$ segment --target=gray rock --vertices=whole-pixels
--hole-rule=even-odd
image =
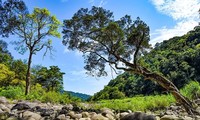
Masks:
[[[89,113],[87,112],[82,112],[82,116],[83,118],[87,118],[90,117]]]
[[[110,120],[115,120],[114,116],[110,114],[107,114],[104,116]]]
[[[18,103],[12,107],[11,110],[17,109],[18,110],[25,110],[30,109],[30,105],[29,107],[26,103]]]
[[[63,106],[59,105],[55,105],[51,108],[54,109],[56,111],[61,110]]]
[[[196,100],[193,101],[198,105],[200,105],[200,99],[196,99]]]
[[[130,110],[127,111],[128,113],[132,113],[132,111]]]
[[[75,119],[79,119],[82,118],[82,114],[75,114]]]
[[[0,104],[5,104],[9,103],[7,99],[6,98],[1,96],[0,99]]]
[[[92,120],[89,118],[81,118],[78,120]]]
[[[69,118],[77,118],[75,116],[75,112],[74,111],[70,111],[67,115],[71,117]]]
[[[42,108],[40,106],[36,106],[30,109],[32,110],[29,110],[33,112],[37,112]]]
[[[33,118],[35,120],[40,120],[41,119],[41,115],[38,114],[30,111],[25,111],[23,114],[23,118],[26,119],[32,119]]]
[[[65,109],[61,109],[63,110],[60,110],[59,114],[67,114],[68,112],[69,111]]]
[[[168,115],[174,115],[176,113],[171,110],[168,110],[163,114]]]
[[[9,113],[7,112],[1,112],[0,115],[0,120],[5,120],[9,117]]]
[[[57,119],[58,120],[66,120],[66,118],[64,114],[62,114],[58,116]]]
[[[93,120],[109,120],[109,119],[105,117],[100,114],[95,114],[97,115],[94,115],[90,118]]]
[[[41,116],[53,116],[54,114],[54,110],[52,109],[39,109],[38,112],[40,112]]]
[[[136,113],[131,113],[127,115],[120,119],[123,120],[156,120],[156,117],[152,115],[148,115],[144,113],[140,112],[134,112]]]
[[[170,105],[170,109],[173,111],[180,110],[182,108],[180,106],[176,106],[172,105],[171,107]]]
[[[120,118],[122,118],[130,113],[126,112],[122,112],[124,113],[120,113]]]
[[[184,120],[174,115],[164,115],[163,118],[162,116],[160,120]]]
[[[63,109],[68,111],[73,110],[73,105],[69,104],[67,106],[66,104],[63,108],[62,106],[62,111]]]
[[[17,117],[13,116],[10,117],[5,120],[19,120]]]
[[[94,117],[92,116],[97,115],[97,113],[93,112],[91,112],[89,113],[90,117]]]
[[[110,115],[114,116],[114,114],[112,110],[108,108],[105,108],[101,109],[101,112],[103,116],[106,116],[106,114],[110,114]]]
[[[0,109],[5,112],[10,112],[10,109],[6,106],[4,104],[0,104]]]
[[[72,110],[76,112],[80,112],[81,111],[81,107],[80,107],[75,104],[74,103],[73,108]]]
[[[183,120],[193,120],[193,118],[186,116],[182,117]]]

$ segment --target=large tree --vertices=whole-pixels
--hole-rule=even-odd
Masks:
[[[149,32],[149,28],[146,23],[138,18],[136,20],[132,20],[130,16],[126,15],[119,20],[115,20],[112,12],[104,9],[100,7],[92,7],[92,9],[90,10],[82,8],[70,19],[68,20],[64,20],[63,35],[63,44],[68,46],[69,49],[74,50],[78,50],[82,52],[85,60],[85,69],[89,71],[88,73],[94,75],[94,73],[98,76],[107,75],[105,70],[106,64],[111,66],[111,68],[116,69],[123,70],[135,74],[139,74],[143,76],[147,79],[156,82],[171,93],[179,103],[183,105],[186,110],[189,114],[194,114],[198,113],[195,109],[191,101],[182,95],[174,84],[163,75],[157,72],[153,72],[148,69],[144,64],[140,62],[140,57],[144,55],[150,48],[150,44],[149,43],[150,39]]]
[[[10,33],[11,34],[14,34],[13,31],[16,27],[20,24],[18,20],[18,15],[23,14],[28,14],[28,10],[24,2],[22,1],[24,0],[5,0],[3,3],[2,0],[0,0],[0,35],[4,37],[8,37]]]
[[[47,91],[59,91],[63,89],[63,75],[66,73],[61,72],[59,67],[57,66],[50,66],[50,69],[49,69],[46,67],[42,67],[37,70],[36,69],[35,76],[35,81],[33,81],[40,84],[45,88],[46,88]]]
[[[49,49],[51,51],[53,47],[52,44],[52,40],[49,38],[54,37],[60,37],[60,32],[59,34],[58,29],[60,25],[60,23],[56,17],[50,14],[50,12],[46,9],[35,8],[32,14],[19,14],[17,21],[20,23],[11,31],[21,39],[18,40],[13,42],[16,46],[16,50],[20,53],[25,53],[28,49],[29,53],[28,62],[28,67],[26,75],[26,87],[25,94],[27,95],[29,92],[30,87],[31,69],[32,56],[43,49],[45,49],[44,54],[44,56]]]

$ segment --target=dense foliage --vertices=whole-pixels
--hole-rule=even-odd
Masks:
[[[81,100],[85,100],[84,101],[89,99],[91,96],[86,94],[75,92],[71,91],[67,91],[67,93],[68,93],[72,96],[74,96],[81,99]]]
[[[196,27],[191,31],[184,35],[180,37],[175,37],[161,43],[157,43],[152,51],[147,54],[142,58],[140,59],[143,64],[144,64],[153,71],[160,72],[160,74],[164,74],[168,78],[180,89],[181,88],[187,84],[192,80],[194,80],[200,82],[200,66],[199,62],[200,60],[200,27]],[[101,91],[95,94],[92,100],[107,99],[107,97],[101,97],[106,95],[108,93],[103,91],[108,88],[107,87],[117,87],[119,91],[120,91],[128,97],[132,97],[133,96],[142,94],[143,95],[147,95],[159,93],[165,93],[167,92],[156,84],[150,81],[146,80],[141,76],[137,75],[132,75],[128,73],[122,73],[124,74],[120,75],[116,78],[110,81],[106,87]]]
[[[159,111],[163,109],[164,110],[166,110],[166,107],[170,106],[170,105],[175,103],[175,100],[171,94],[162,95],[164,94],[160,95],[154,95],[144,96],[140,95],[132,97],[121,99],[117,99],[107,100],[103,99],[95,102],[91,105],[93,109],[108,108],[112,108],[110,109],[125,111],[123,110],[141,111],[147,112],[148,111],[155,111],[159,110]],[[186,96],[190,99],[193,100],[199,98],[200,98],[200,86],[198,82],[194,81],[190,81],[189,84],[185,85],[181,90],[181,93]]]
[[[25,61],[12,59],[13,58],[10,52],[8,51],[6,42],[2,40],[0,40],[0,56],[4,56],[0,58],[0,96],[4,96],[10,99],[23,100],[21,99],[32,100],[39,100],[43,102],[61,103],[76,102],[81,101],[80,99],[71,95],[63,90],[63,77],[64,73],[59,70],[61,69],[57,66],[50,66],[49,68],[42,66],[37,65],[32,68],[31,75],[31,83],[34,85],[31,87],[31,91],[30,94],[26,96],[24,95],[25,87],[25,80],[26,76],[27,64]]]

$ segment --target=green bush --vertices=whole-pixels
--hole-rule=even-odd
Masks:
[[[25,99],[24,93],[24,89],[18,86],[7,86],[9,87],[4,87],[0,89],[0,96],[5,96],[6,98],[13,99]]]
[[[45,93],[45,91],[40,84],[35,84],[37,85],[32,86],[30,92],[26,97],[27,100],[40,100],[41,102],[42,98],[42,97]]]
[[[1,87],[0,90],[0,96],[4,96],[9,99],[14,100],[29,100],[31,101],[38,100],[42,102],[60,103],[62,104],[72,102],[78,102],[82,101],[78,98],[71,96],[67,93],[66,92],[62,93],[57,92],[53,91],[47,92],[42,87],[40,84],[35,84],[37,85],[32,86],[30,92],[26,97],[24,93],[25,92],[24,87],[16,86]]]
[[[195,81],[191,81],[190,83],[189,81],[189,85],[188,83],[182,90],[181,88],[181,92],[182,94],[190,99],[195,99],[200,98],[200,87],[199,83]]]
[[[59,103],[67,103],[71,102],[68,95],[64,93],[64,94],[59,93],[54,91],[50,91],[50,92],[45,93],[42,97],[41,101],[44,102]]]

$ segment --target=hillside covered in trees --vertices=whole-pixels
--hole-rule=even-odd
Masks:
[[[145,54],[145,56],[141,57],[140,60],[143,63],[150,69],[164,75],[176,85],[180,89],[191,81],[196,81],[200,82],[200,62],[199,64],[200,58],[200,26],[194,28],[194,30],[190,31],[186,34],[180,37],[175,37],[165,41],[161,43],[156,44],[154,49],[150,52]],[[109,82],[107,86],[104,87],[104,89],[94,95],[91,99],[93,100],[108,99],[112,99],[128,97],[132,97],[138,95],[150,95],[155,94],[168,93],[168,92],[155,83],[145,79],[141,76],[136,74],[134,75],[125,72]]]

